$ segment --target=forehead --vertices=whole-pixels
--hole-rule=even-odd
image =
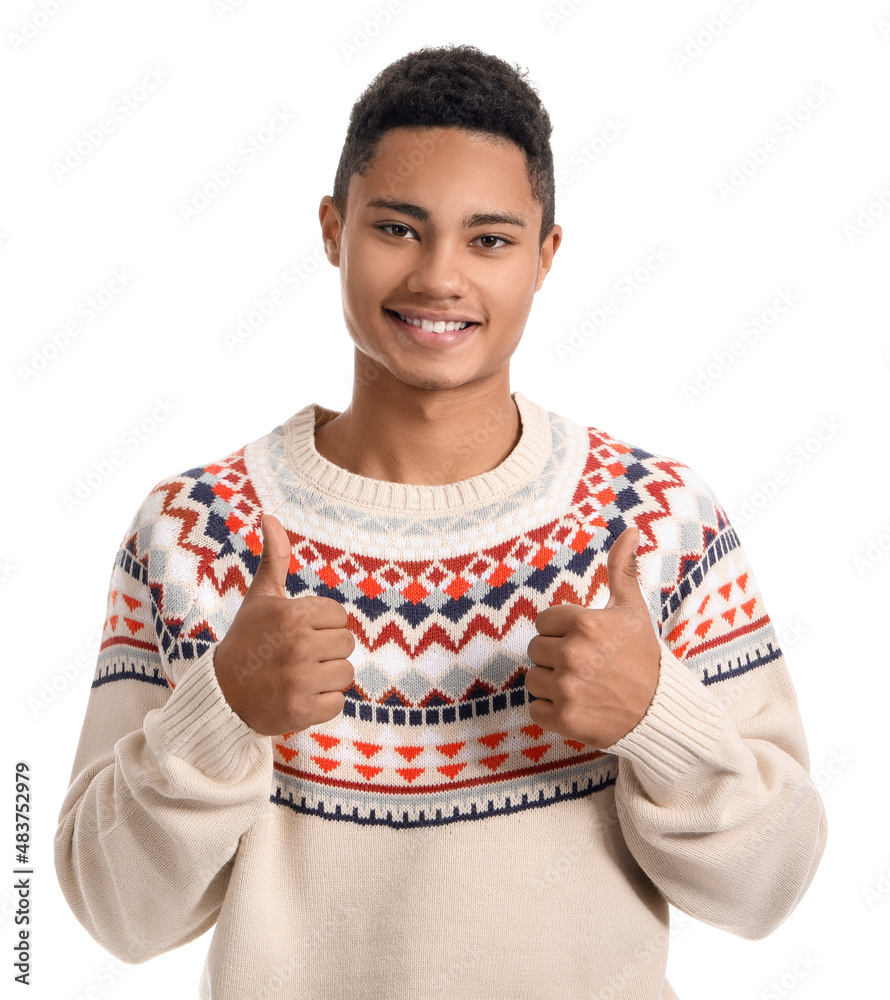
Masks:
[[[407,201],[426,207],[432,214],[475,209],[484,204],[489,209],[496,206],[523,216],[531,223],[543,211],[534,196],[529,178],[525,150],[506,137],[475,133],[462,128],[449,126],[428,128],[400,127],[389,129],[380,139],[373,158],[364,175],[354,174],[350,180],[349,201],[355,196],[358,208],[364,208],[368,201],[383,199]]]

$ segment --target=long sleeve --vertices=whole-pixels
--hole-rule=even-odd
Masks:
[[[698,531],[666,522],[660,530],[667,556],[649,563],[660,578],[661,656],[658,686],[646,715],[631,732],[606,750],[619,756],[616,807],[626,842],[638,863],[672,905],[711,925],[752,940],[765,937],[787,918],[811,883],[825,847],[827,828],[824,805],[809,775],[809,757],[797,701],[774,627],[763,605],[762,596],[738,536],[706,484],[686,468],[687,479],[697,479],[696,500],[709,497]],[[677,540],[691,546],[677,552]]]
[[[189,616],[197,592],[192,567],[165,560],[164,531],[154,517],[159,499],[155,489],[134,519],[121,545],[111,577],[103,639],[67,793],[62,804],[54,843],[56,872],[63,892],[76,918],[103,947],[125,962],[139,963],[196,938],[216,922],[241,836],[267,809],[272,761],[270,740],[251,729],[230,709],[216,680],[213,659],[216,643],[190,625]]]

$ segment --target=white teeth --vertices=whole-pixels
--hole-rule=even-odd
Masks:
[[[423,329],[425,331],[439,333],[464,329],[471,324],[464,322],[448,322],[440,321],[434,322],[427,320],[418,320],[410,319],[403,315],[397,313],[401,320],[405,322]]]

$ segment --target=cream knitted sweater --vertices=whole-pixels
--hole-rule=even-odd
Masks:
[[[492,471],[447,485],[418,486],[368,479],[331,464],[314,447],[314,423],[331,413],[315,403],[223,459],[165,479],[150,491],[125,533],[111,575],[102,646],[54,846],[58,879],[75,916],[98,942],[125,962],[142,962],[214,929],[199,989],[203,1000],[446,1000],[668,1000],[677,996],[665,980],[670,904],[711,925],[751,940],[768,935],[790,914],[813,878],[826,842],[826,814],[813,782],[796,698],[777,636],[738,536],[707,484],[688,467],[557,415],[514,392],[523,430],[514,451]],[[344,604],[356,641],[344,712],[327,723],[277,737],[259,736],[230,709],[216,681],[213,658],[259,563],[261,514],[274,512],[293,541],[288,593],[329,596]],[[607,549],[631,523],[640,527],[639,578],[662,651],[657,692],[643,720],[614,746],[597,749],[543,730],[530,721],[524,678],[536,614],[555,603],[604,607]]]

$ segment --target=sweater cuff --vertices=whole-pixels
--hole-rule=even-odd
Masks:
[[[213,645],[187,669],[163,708],[149,714],[158,716],[154,721],[163,755],[183,759],[212,779],[223,781],[234,781],[244,776],[258,753],[272,755],[269,738],[258,733],[250,727],[231,709],[218,683],[215,670],[214,655],[217,643]]]
[[[721,705],[716,702],[695,674],[676,658],[660,637],[661,654],[659,680],[651,703],[645,715],[631,731],[604,751],[631,759],[637,772],[643,771],[654,783],[668,787],[698,781],[716,769],[732,768],[736,747],[727,744],[727,738],[740,740],[734,725]]]

